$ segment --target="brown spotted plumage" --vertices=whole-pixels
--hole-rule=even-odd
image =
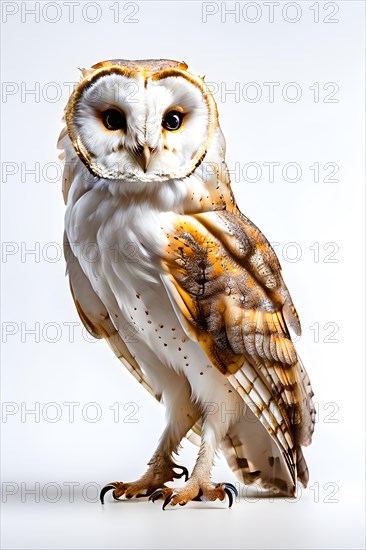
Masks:
[[[308,379],[291,340],[288,325],[299,335],[301,331],[298,316],[282,277],[279,262],[271,246],[255,225],[236,209],[234,213],[225,210],[192,216],[177,216],[175,231],[170,237],[166,252],[168,277],[181,312],[214,365],[224,374],[272,436],[277,440],[291,465],[296,482],[295,466],[303,461],[301,445],[309,445],[314,427],[315,411],[311,401],[313,393]],[[298,472],[299,479],[306,485],[309,477],[305,465]],[[243,463],[239,457],[240,469]]]

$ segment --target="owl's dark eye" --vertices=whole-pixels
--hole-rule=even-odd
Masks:
[[[175,110],[172,110],[165,115],[162,122],[162,126],[167,130],[171,131],[175,131],[179,129],[181,126],[183,121],[184,115],[185,114]]]
[[[121,111],[114,109],[108,109],[102,113],[102,118],[104,126],[109,130],[115,131],[116,130],[126,130],[126,122],[125,115]]]

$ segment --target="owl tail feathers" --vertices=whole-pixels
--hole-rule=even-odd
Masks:
[[[287,497],[293,497],[296,493],[296,457],[294,452],[292,456],[287,455],[283,450],[278,447],[277,443],[248,407],[236,422],[232,424],[221,445],[221,449],[227,461],[229,466],[240,482],[247,486],[249,497],[253,491],[255,495],[262,494],[262,490],[271,495]]]

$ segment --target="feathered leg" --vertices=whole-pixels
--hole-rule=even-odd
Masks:
[[[198,500],[205,499],[211,501],[218,499],[222,501],[228,496],[230,506],[232,505],[234,493],[238,497],[237,489],[230,483],[215,483],[211,481],[211,472],[216,451],[232,423],[236,421],[239,413],[239,409],[233,407],[234,415],[222,414],[222,409],[218,406],[214,412],[209,406],[204,415],[204,420],[202,428],[202,441],[197,460],[191,475],[186,484],[182,487],[177,489],[165,488],[160,488],[150,496],[150,500],[154,501],[160,498],[164,498],[163,510],[169,504],[174,505],[179,504],[182,506],[191,500]],[[234,406],[237,399],[236,395],[230,394],[229,402]]]
[[[165,392],[163,398],[167,409],[168,423],[160,439],[158,446],[148,464],[148,468],[141,478],[136,481],[127,483],[119,482],[108,483],[102,490],[100,496],[102,504],[104,504],[104,496],[109,491],[113,491],[113,496],[116,500],[123,496],[127,498],[148,496],[158,489],[166,490],[165,483],[184,476],[187,481],[188,477],[188,471],[185,467],[177,465],[172,458],[173,454],[177,453],[180,443],[183,438],[196,422],[200,415],[199,410],[190,399],[190,392],[188,384],[184,384],[183,386],[170,393]],[[174,470],[181,470],[179,473]]]

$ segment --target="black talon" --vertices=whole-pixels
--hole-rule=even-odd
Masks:
[[[169,504],[172,499],[174,495],[174,493],[170,493],[167,498],[166,498],[162,507],[162,510],[165,510],[165,507]]]
[[[179,479],[185,476],[185,481],[187,482],[189,475],[189,473],[186,467],[178,465],[174,465],[173,468],[173,472],[175,468],[176,469],[180,469],[183,471],[179,474],[176,474],[176,472],[173,473],[175,474],[174,477],[175,479]]]
[[[148,500],[153,502],[153,503],[161,497],[163,493],[163,490],[161,489],[157,489],[150,495]]]
[[[107,485],[101,490],[100,495],[100,500],[102,505],[104,505],[104,497],[107,492],[111,490],[113,490],[113,497],[117,500],[115,496],[115,486],[111,485]]]
[[[233,497],[232,493],[230,489],[225,488],[225,490],[224,488],[226,494],[227,494],[229,501],[229,507],[230,509],[233,503]]]
[[[153,503],[160,497],[156,494],[161,492],[160,490],[156,490],[149,496],[148,500],[153,502]]]
[[[237,489],[233,484],[229,483],[224,483],[224,488],[228,488],[228,489],[232,490],[236,497],[238,497],[238,493]]]

